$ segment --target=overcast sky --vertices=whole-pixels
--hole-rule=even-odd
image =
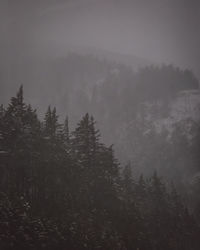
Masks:
[[[12,57],[17,53],[25,53],[30,50],[35,51],[39,53],[43,52],[50,53],[57,51],[63,53],[71,46],[91,46],[98,48],[139,56],[155,62],[173,63],[179,66],[193,69],[200,78],[200,1],[196,0],[0,0],[0,46],[2,52],[8,48],[12,47]],[[4,53],[3,56],[9,56]]]

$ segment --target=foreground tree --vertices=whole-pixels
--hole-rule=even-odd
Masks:
[[[128,164],[121,172],[119,164],[114,156],[113,146],[108,147],[101,143],[99,130],[95,126],[94,118],[86,114],[78,124],[74,131],[69,132],[68,121],[60,125],[55,109],[48,108],[43,123],[38,120],[36,112],[30,106],[25,104],[23,100],[23,88],[21,87],[16,97],[12,98],[8,108],[1,107],[0,114],[0,146],[1,168],[0,185],[2,192],[0,196],[0,249],[65,249],[80,250],[84,249],[121,250],[137,249],[148,250],[156,250],[160,249],[167,250],[198,250],[200,245],[199,238],[200,229],[193,216],[185,207],[174,187],[170,190],[156,173],[151,177],[147,179],[142,176],[138,179],[132,177],[131,164]]]

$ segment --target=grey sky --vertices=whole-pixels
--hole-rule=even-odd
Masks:
[[[64,53],[71,46],[92,46],[98,48],[134,55],[145,58],[154,62],[160,62],[171,63],[193,69],[200,77],[200,52],[199,48],[200,40],[200,2],[197,0],[70,0],[66,1],[62,0],[25,0],[1,0],[0,7],[0,25],[1,39],[0,44],[5,56],[14,56],[17,53],[29,53],[30,50],[40,53],[45,52],[50,54],[54,52],[59,53]],[[10,51],[8,55],[6,53],[6,48]]]

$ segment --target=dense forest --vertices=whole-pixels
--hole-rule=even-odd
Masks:
[[[0,195],[0,250],[200,250],[200,49],[200,1],[172,0],[28,0],[0,0]]]
[[[199,178],[196,178],[192,193],[181,195],[176,191],[176,185],[162,178],[155,172],[147,177],[142,175],[142,170],[139,176],[132,173],[133,166],[129,162],[124,166],[120,165],[114,154],[113,146],[107,146],[101,142],[101,136],[93,117],[86,113],[81,119],[73,130],[70,130],[68,116],[62,124],[57,114],[56,109],[49,106],[43,120],[39,119],[36,110],[24,102],[22,86],[6,107],[2,105],[0,109],[0,166],[1,170],[0,181],[1,192],[0,197],[0,249],[35,249],[65,249],[76,250],[80,249],[125,250],[133,249],[138,250],[198,250],[200,246],[200,213],[200,203],[198,199],[200,184]],[[173,138],[175,145],[183,145],[176,150],[188,150],[180,129],[178,127]],[[195,135],[193,152],[197,158],[199,138]],[[163,153],[158,150],[150,153],[152,157],[156,154],[160,154],[160,164],[163,164]],[[184,160],[183,156],[185,151],[180,153],[176,151],[174,155],[178,156],[180,165]],[[149,158],[140,157],[140,166],[148,164]],[[190,72],[180,72],[185,80],[185,74],[191,78]],[[141,76],[151,74],[151,69],[146,69],[147,73],[141,73]],[[164,96],[168,90],[161,88],[160,94]],[[192,205],[187,209],[187,200],[192,201]],[[147,155],[148,150],[143,148],[144,156]],[[152,98],[143,93],[142,98]],[[141,124],[135,123],[139,129]],[[154,164],[153,158],[149,164]],[[184,88],[188,88],[186,82]],[[106,91],[107,94],[114,91]],[[157,147],[160,143],[154,143]],[[198,165],[194,171],[197,172]],[[168,68],[163,68],[164,72]],[[114,99],[109,97],[112,102]]]
[[[192,98],[196,96],[200,101],[199,81],[191,70],[185,70],[172,65],[148,66],[136,70],[129,66],[86,54],[70,53],[62,58],[57,58],[53,63],[47,62],[27,66],[31,72],[21,69],[16,80],[23,83],[26,88],[26,100],[31,103],[33,107],[37,107],[38,115],[41,119],[48,105],[55,106],[59,115],[59,121],[63,122],[65,114],[69,114],[69,127],[73,130],[80,119],[87,112],[93,115],[101,132],[103,142],[107,145],[114,144],[113,148],[116,156],[124,166],[130,160],[134,176],[138,176],[142,173],[149,178],[156,169],[158,174],[176,182],[180,192],[193,192],[198,181],[199,165],[199,139],[200,102],[194,105],[198,119],[192,117],[193,110],[190,106],[195,102]],[[179,113],[172,114],[177,108],[181,114],[185,112],[186,116],[178,119]],[[25,78],[21,71],[26,72],[29,78]],[[176,104],[181,99],[181,108]],[[11,90],[10,86],[3,89]],[[196,91],[197,95],[192,93]],[[15,81],[14,78],[10,83]]]

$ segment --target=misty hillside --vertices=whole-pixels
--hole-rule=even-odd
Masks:
[[[64,56],[58,49],[55,51],[47,51],[45,50],[40,52],[19,42],[16,46],[14,41],[10,40],[9,43],[3,46],[2,57],[0,60],[0,78],[1,82],[0,89],[0,97],[5,104],[9,99],[10,93],[15,93],[19,85],[22,84],[27,88],[27,98],[30,99],[34,106],[39,107],[43,112],[48,104],[59,105],[56,100],[55,94],[59,96],[63,89],[66,92],[68,85],[73,85],[77,80],[81,85],[81,82],[87,81],[90,85],[104,78],[109,70],[109,68],[114,68],[116,64],[123,64],[130,66],[134,69],[150,64],[147,60],[134,56],[111,52],[105,50],[97,49],[90,47],[78,47],[70,46],[70,49],[66,49],[65,54],[68,56]],[[15,50],[16,47],[20,47],[18,51]],[[77,77],[78,80],[70,79]],[[23,49],[23,53],[19,52]]]
[[[136,69],[127,64],[120,63],[114,60],[113,54],[108,53],[106,59],[98,54],[93,55],[84,54],[87,53],[83,51],[79,54],[72,52],[63,58],[44,57],[38,64],[38,57],[32,58],[25,64],[21,58],[21,64],[13,62],[8,71],[4,71],[1,88],[5,91],[1,92],[5,99],[8,93],[14,92],[19,82],[24,84],[27,94],[27,98],[33,106],[37,108],[41,116],[46,110],[48,105],[56,106],[58,112],[62,121],[66,115],[69,117],[70,128],[74,128],[80,117],[87,112],[95,116],[104,141],[107,145],[114,144],[117,156],[121,162],[125,162],[129,161],[133,162],[134,168],[136,173],[143,172],[150,175],[156,168],[161,174],[167,174],[171,179],[178,175],[178,164],[171,159],[173,156],[168,152],[173,152],[173,147],[169,142],[176,128],[183,133],[180,138],[184,136],[188,139],[194,136],[198,132],[199,110],[199,85],[198,81],[191,71],[181,69],[172,65],[152,66],[146,66]],[[180,174],[179,179],[185,181],[185,172],[189,179],[199,171],[195,163],[188,162],[184,164],[184,171]],[[160,146],[171,148],[165,154],[170,163],[165,166],[166,161],[157,156],[157,151],[160,152]],[[144,149],[147,157],[144,157]],[[160,165],[160,161],[165,164]],[[7,82],[14,83],[9,85]],[[182,130],[178,129],[181,125]],[[6,80],[6,72],[8,77]]]
[[[174,250],[200,250],[200,72],[200,1],[172,0],[38,0],[0,0],[0,246],[0,250]]]
[[[152,61],[145,59],[147,58],[139,57],[134,55],[121,53],[117,52],[113,52],[108,50],[105,50],[93,47],[76,46],[70,45],[70,51],[80,55],[86,55],[84,56],[90,55],[97,58],[101,60],[106,60],[108,61],[126,65],[129,66],[130,66],[135,70],[137,70],[142,67],[152,64]]]

